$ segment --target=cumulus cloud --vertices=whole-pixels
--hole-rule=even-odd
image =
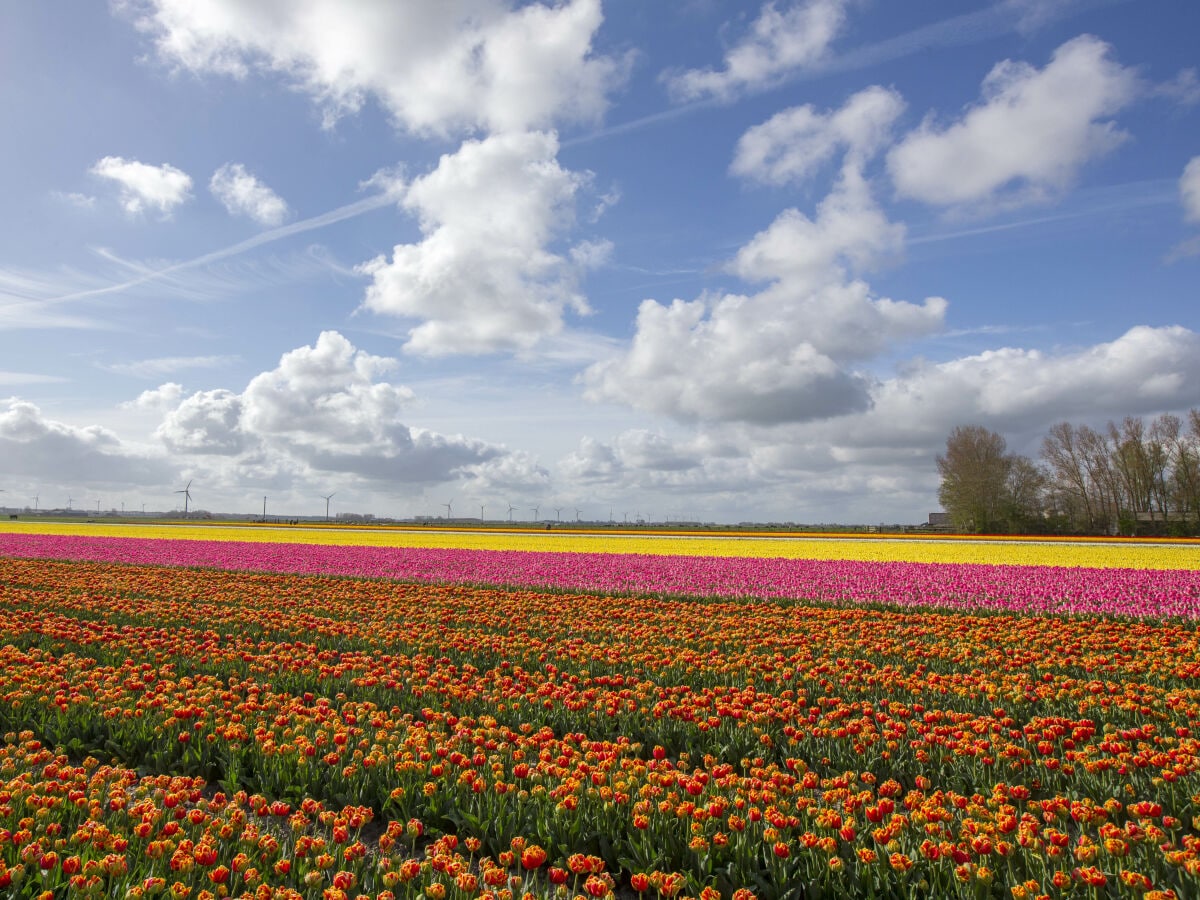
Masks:
[[[937,480],[931,461],[937,447],[917,453],[891,448],[883,453],[853,450],[854,458],[838,459],[839,448],[830,446],[824,434],[838,421],[798,424],[765,430],[751,426],[721,425],[686,436],[656,436],[681,456],[696,463],[675,468],[640,464],[635,449],[640,437],[638,430],[623,432],[607,441],[589,437],[558,463],[557,471],[572,478],[588,496],[600,499],[584,513],[603,519],[611,503],[618,521],[636,509],[652,520],[708,520],[715,513],[725,520],[816,522],[827,521],[914,521],[912,511],[932,502]]]
[[[401,410],[414,396],[408,388],[374,380],[395,367],[395,361],[358,350],[336,331],[321,332],[316,344],[284,353],[277,368],[254,376],[243,393],[245,427],[255,434],[274,437],[296,436],[301,441],[316,439],[331,445],[366,446],[389,438],[389,430],[395,427]]]
[[[122,403],[120,408],[167,411],[177,406],[184,396],[184,387],[177,382],[169,382],[161,385],[157,388],[141,392],[138,397],[133,400]]]
[[[240,78],[252,71],[284,76],[312,96],[323,109],[327,124],[360,108],[369,95],[384,106],[400,126],[419,132],[445,134],[459,130],[521,130],[544,127],[560,119],[593,121],[605,111],[607,93],[625,77],[629,61],[592,53],[591,43],[603,20],[600,0],[518,4],[501,0],[447,0],[437,3],[344,4],[338,0],[310,0],[299,10],[288,4],[245,3],[240,0],[210,0],[202,5],[187,0],[131,0],[123,4],[139,29],[151,36],[160,58],[169,65],[194,72],[217,73]]]
[[[417,217],[424,238],[420,243],[395,246],[390,260],[383,255],[362,265],[359,270],[372,278],[364,304],[371,311],[421,320],[410,332],[406,350],[422,354],[482,353],[528,349],[545,337],[560,332],[567,308],[584,315],[589,310],[575,283],[580,270],[599,263],[607,252],[605,244],[582,244],[571,259],[548,248],[574,221],[575,197],[589,177],[563,169],[555,158],[559,144],[553,134],[529,132],[504,134],[465,142],[456,153],[444,155],[435,170],[415,180],[404,192],[401,205]]]
[[[688,472],[703,466],[707,455],[695,441],[679,441],[660,432],[643,429],[629,429],[619,434],[612,441],[607,443],[588,436],[581,439],[579,447],[561,460],[560,468],[570,480],[584,484],[613,483],[632,476],[643,479],[651,473],[663,474]]]
[[[527,495],[531,492],[549,490],[552,484],[551,473],[541,463],[537,456],[527,451],[517,450],[504,453],[486,461],[466,466],[462,472],[464,489],[482,496],[505,495],[515,491]]]
[[[678,518],[696,510],[729,504],[760,510],[767,508],[772,491],[779,500],[778,488],[795,472],[795,458],[785,466],[764,457],[760,449],[772,445],[769,431],[756,436],[742,426],[722,426],[713,431],[702,429],[683,435],[643,429],[628,429],[605,441],[588,435],[581,440],[577,448],[560,459],[556,470],[577,490],[593,496],[605,496],[619,502],[617,519],[638,507],[653,519]],[[646,506],[652,502],[657,505],[652,513]]]
[[[1111,47],[1094,37],[1085,35],[1061,45],[1041,71],[1026,63],[1009,60],[997,64],[984,79],[981,99],[957,121],[943,128],[930,117],[888,153],[888,168],[899,194],[934,205],[948,206],[996,203],[1014,205],[1041,200],[1065,190],[1088,161],[1109,152],[1127,137],[1109,118],[1129,103],[1138,92],[1139,80],[1133,69],[1122,67],[1111,58]]]
[[[1014,450],[1034,455],[1049,426],[1064,419],[1096,425],[1128,415],[1151,416],[1166,410],[1181,411],[1200,403],[1200,335],[1187,328],[1141,326],[1097,345],[1049,350],[1007,347],[942,362],[910,362],[893,376],[871,381],[867,408],[836,417],[763,426],[747,421],[702,421],[676,434],[633,429],[608,438],[586,437],[556,465],[556,473],[579,493],[616,499],[617,503],[675,503],[675,511],[721,509],[728,518],[740,507],[759,520],[896,522],[914,521],[913,511],[933,503],[938,480],[933,461],[953,426],[976,421],[1007,435]]]
[[[591,436],[584,436],[581,440],[578,449],[567,455],[560,463],[559,468],[562,475],[568,482],[584,486],[596,483],[614,483],[625,467],[612,446]]]
[[[730,267],[733,272],[750,282],[777,281],[804,294],[844,278],[847,263],[858,269],[865,269],[902,249],[905,233],[904,225],[890,222],[872,198],[867,182],[855,168],[847,168],[832,192],[819,204],[815,221],[793,208],[782,212],[771,225],[739,250]]]
[[[723,69],[694,69],[666,75],[666,82],[671,95],[678,100],[686,101],[712,97],[721,100],[729,100],[745,92],[759,90],[772,86],[793,72],[821,62],[845,21],[846,0],[797,0],[782,7],[773,1],[765,4],[745,35],[726,52]]]
[[[840,151],[848,153],[853,160],[864,160],[874,155],[889,138],[892,125],[904,109],[904,101],[896,91],[874,86],[854,94],[839,110],[820,112],[809,104],[781,111],[763,124],[750,128],[739,140],[730,169],[733,174],[774,185],[805,181],[827,163]]]
[[[471,474],[467,469],[504,457],[504,449],[459,435],[445,435],[404,424],[400,415],[413,398],[412,390],[380,379],[395,367],[395,361],[358,350],[340,333],[326,330],[313,344],[284,353],[277,367],[253,377],[242,392],[219,388],[186,394],[174,382],[142,394],[136,402],[139,408],[165,410],[155,435],[171,453],[230,458],[278,470],[336,472],[371,482],[432,484]]]
[[[943,438],[952,425],[966,421],[985,421],[1001,429],[1044,431],[1051,423],[1065,418],[1086,419],[1152,414],[1165,409],[1182,409],[1200,402],[1200,335],[1182,326],[1155,327],[1136,326],[1110,342],[1053,352],[1007,347],[935,364],[914,364],[895,378],[882,382],[876,391],[874,408],[862,426],[883,435],[914,430]]]
[[[586,240],[571,248],[562,239],[574,224],[576,196],[592,175],[565,170],[557,161],[558,139],[552,128],[563,121],[599,121],[611,91],[625,80],[632,60],[593,52],[592,43],[603,21],[600,0],[516,3],[511,0],[455,0],[434,4],[345,4],[332,0],[307,0],[301,13],[273,5],[214,0],[199,5],[181,0],[130,0],[123,8],[153,41],[164,63],[191,71],[245,77],[252,72],[283,76],[315,97],[330,123],[373,99],[390,113],[398,127],[425,136],[484,135],[466,140],[457,152],[445,155],[435,170],[409,182],[396,171],[381,172],[371,182],[416,217],[424,239],[362,263],[357,270],[370,278],[364,309],[414,320],[405,349],[414,354],[437,355],[528,351],[563,329],[566,311],[589,312],[578,283],[583,273],[605,263],[612,248],[605,240]],[[251,215],[264,224],[280,219],[287,207],[242,167],[230,164],[214,175],[212,188],[231,211]],[[593,206],[596,218],[615,197],[605,195]]]
[[[210,181],[210,190],[231,215],[247,216],[262,226],[273,227],[282,224],[289,212],[286,202],[267,186],[246,170],[242,164],[228,163],[216,170]]]
[[[941,298],[929,298],[920,305],[872,296],[869,285],[850,273],[901,249],[904,228],[889,222],[871,198],[868,185],[856,167],[847,164],[833,192],[820,205],[815,220],[790,208],[740,250],[728,268],[746,281],[768,283],[760,293],[673,301],[669,306],[647,299],[639,307],[634,338],[625,353],[591,366],[583,377],[589,399],[616,401],[683,420],[738,421],[769,424],[817,419],[864,409],[870,402],[869,380],[854,369],[854,364],[872,357],[897,342],[936,331],[942,325],[946,304]]]
[[[191,197],[192,178],[170,164],[152,165],[116,156],[109,156],[101,159],[90,169],[91,173],[119,184],[122,206],[130,215],[137,215],[149,208],[157,209],[164,217],[169,217],[173,210]]]
[[[226,455],[239,453],[251,446],[252,438],[240,426],[243,404],[240,396],[228,390],[219,389],[194,393],[184,398],[167,414],[155,433],[171,452]]]
[[[1195,156],[1188,162],[1180,179],[1180,192],[1186,220],[1194,222],[1200,222],[1200,156]]]
[[[108,485],[119,482],[146,483],[167,478],[170,474],[163,460],[124,442],[111,430],[97,426],[80,427],[47,418],[36,404],[13,397],[0,403],[0,467],[13,478],[36,480],[73,481],[95,485]]]
[[[693,469],[702,464],[702,454],[694,447],[682,446],[661,433],[644,429],[631,429],[622,433],[617,440],[617,447],[625,465],[660,472],[679,472]]]

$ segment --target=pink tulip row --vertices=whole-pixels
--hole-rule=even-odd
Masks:
[[[603,592],[657,593],[706,596],[810,599],[841,603],[882,603],[911,606],[1200,619],[1200,571],[923,563],[502,551],[176,540],[3,533],[0,537],[0,557],[69,559],[285,573],[374,577],[433,583],[471,583]]]

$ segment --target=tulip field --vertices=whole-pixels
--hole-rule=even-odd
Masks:
[[[260,528],[0,524],[0,532],[0,896],[473,900],[477,898],[1143,898],[1200,898],[1200,544],[861,540]]]

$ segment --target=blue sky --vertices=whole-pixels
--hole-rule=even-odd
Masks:
[[[218,510],[298,515],[333,511],[395,516],[454,514],[551,518],[628,518],[834,522],[919,522],[937,505],[934,458],[955,424],[983,423],[1032,456],[1053,422],[1098,423],[1200,406],[1200,348],[1195,287],[1200,267],[1200,9],[1194,3],[1103,0],[889,3],[876,0],[507,3],[500,0],[400,3],[133,0],[108,4],[10,4],[0,30],[0,198],[0,502],[10,506],[171,509],[189,479],[196,506]]]

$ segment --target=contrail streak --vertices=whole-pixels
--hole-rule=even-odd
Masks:
[[[295,235],[324,227],[396,203],[397,197],[387,192],[376,194],[313,217],[264,232],[230,246],[178,263],[148,272],[123,282],[48,298],[39,302],[56,303],[121,292],[133,287],[162,278],[179,271],[194,268],[244,253],[257,247]]]

